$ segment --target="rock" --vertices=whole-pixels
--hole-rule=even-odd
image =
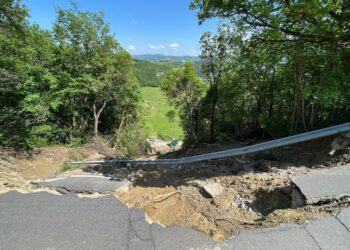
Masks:
[[[223,193],[224,189],[224,188],[221,184],[217,183],[207,183],[202,186],[203,190],[213,198],[214,198],[219,195]]]
[[[57,189],[56,187],[56,191],[62,194],[66,194],[70,192],[66,189],[58,187]]]
[[[251,210],[251,208],[247,206],[243,198],[239,195],[237,195],[233,201],[232,204],[233,207],[239,208],[245,210],[249,210],[247,211]]]
[[[149,154],[166,153],[172,151],[172,148],[165,142],[161,140],[157,139],[147,139],[146,143],[147,153]]]
[[[344,134],[339,136],[332,141],[331,146],[331,151],[329,153],[330,155],[334,155],[337,150],[341,150],[345,149],[349,144],[350,146],[350,133],[346,134]]]

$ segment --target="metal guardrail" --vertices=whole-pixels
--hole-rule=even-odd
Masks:
[[[344,124],[331,127],[313,131],[295,135],[266,142],[258,144],[228,150],[193,156],[176,159],[169,159],[147,160],[126,160],[120,159],[110,160],[88,161],[79,161],[71,162],[71,164],[87,164],[94,165],[101,164],[124,163],[144,165],[174,165],[187,164],[204,161],[225,158],[253,153],[261,151],[289,145],[302,142],[320,138],[349,131],[350,131],[350,123],[346,123]]]

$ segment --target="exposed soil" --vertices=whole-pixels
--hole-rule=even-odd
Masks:
[[[72,148],[68,148],[61,146],[57,146],[41,148],[34,148],[30,150],[16,150],[8,148],[0,147],[0,193],[6,192],[14,189],[21,192],[30,192],[35,191],[30,184],[30,181],[43,178],[54,176],[62,171],[66,163],[72,160],[91,160],[104,158],[106,155],[101,153],[96,147],[96,146],[92,144],[82,147]]]
[[[108,168],[104,174],[128,178],[133,182],[133,186],[128,190],[121,190],[116,193],[117,197],[130,206],[143,208],[150,218],[165,226],[183,226],[190,227],[209,235],[216,241],[226,240],[243,229],[262,228],[271,227],[283,223],[294,223],[301,224],[307,221],[333,214],[337,211],[337,207],[326,208],[307,206],[297,207],[292,198],[296,191],[289,180],[291,176],[305,174],[316,169],[333,167],[350,161],[349,149],[339,153],[334,158],[328,155],[330,144],[333,138],[326,138],[319,140],[295,145],[241,158],[220,160],[177,168],[150,166],[129,167],[125,166],[115,170]],[[209,150],[210,145],[206,145],[202,151],[198,148],[172,153],[162,157],[179,157],[225,149],[229,147],[213,146],[214,150]],[[213,198],[203,190],[202,185],[208,183],[219,183],[224,189],[223,193]]]
[[[291,190],[289,178],[292,175],[306,173],[309,169],[292,167],[280,170],[273,167],[270,173],[261,173],[242,171],[234,175],[227,175],[211,177],[209,171],[217,175],[218,168],[214,166],[205,166],[203,163],[202,168],[194,167],[189,171],[172,169],[167,171],[162,169],[144,172],[139,169],[134,181],[135,185],[128,190],[117,191],[117,197],[130,206],[143,208],[150,218],[165,226],[183,226],[190,227],[212,236],[214,240],[221,241],[227,239],[241,230],[246,229],[269,227],[282,223],[303,223],[308,220],[325,216],[334,211],[320,211],[316,209],[291,209]],[[208,195],[201,187],[201,183],[220,183],[224,188],[223,193],[213,198]],[[182,175],[190,176],[185,183]],[[150,175],[155,177],[153,182]]]
[[[131,181],[132,185],[129,189],[118,190],[115,195],[129,206],[143,208],[150,219],[166,226],[181,226],[190,227],[209,235],[215,240],[220,241],[227,239],[244,229],[263,228],[270,227],[283,223],[300,223],[336,213],[337,206],[320,207],[314,206],[301,206],[295,202],[295,195],[302,201],[302,197],[293,187],[290,180],[291,176],[305,174],[316,169],[333,167],[350,162],[350,149],[335,153],[331,158],[328,154],[332,137],[311,142],[299,144],[253,155],[241,157],[173,167],[165,166],[140,166],[118,165],[89,167],[67,171],[66,175],[91,172],[112,176],[118,179]],[[92,160],[116,156],[114,151],[93,143],[87,146],[76,148],[52,147],[22,151],[16,151],[5,148],[0,148],[0,192],[4,192],[14,189],[24,192],[36,191],[28,184],[30,180],[62,174],[62,170],[66,162],[73,160]],[[216,151],[229,148],[233,146],[203,145],[201,147],[184,150],[161,156],[163,158],[173,158]],[[213,197],[202,187],[212,183],[222,186],[222,192]]]

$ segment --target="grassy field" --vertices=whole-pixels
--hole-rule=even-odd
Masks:
[[[170,121],[166,115],[170,111],[175,109],[169,105],[166,98],[159,88],[149,87],[142,87],[141,91],[144,101],[144,117],[145,123],[149,133],[149,136],[154,138],[167,139],[175,138],[180,139],[182,138],[183,134],[182,128],[180,126],[180,121],[177,112],[174,121]]]

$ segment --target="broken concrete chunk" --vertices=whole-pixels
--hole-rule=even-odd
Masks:
[[[209,184],[205,184],[202,186],[203,190],[213,198],[214,198],[219,195],[223,193],[224,192],[224,188],[221,184],[217,183],[207,183]]]
[[[346,197],[350,197],[350,164],[339,167],[335,167],[327,170],[314,171],[306,175],[297,176],[292,178],[292,181],[306,198],[306,204],[314,204],[320,202],[329,202],[333,200],[337,200]]]
[[[48,188],[57,190],[59,192],[64,194],[68,192],[79,193],[99,193],[104,194],[111,193],[121,188],[127,190],[131,184],[129,181],[123,181],[117,180],[107,177],[95,175],[81,175],[79,176],[70,176],[62,178],[50,179],[40,182],[32,182],[33,185],[38,188]]]

